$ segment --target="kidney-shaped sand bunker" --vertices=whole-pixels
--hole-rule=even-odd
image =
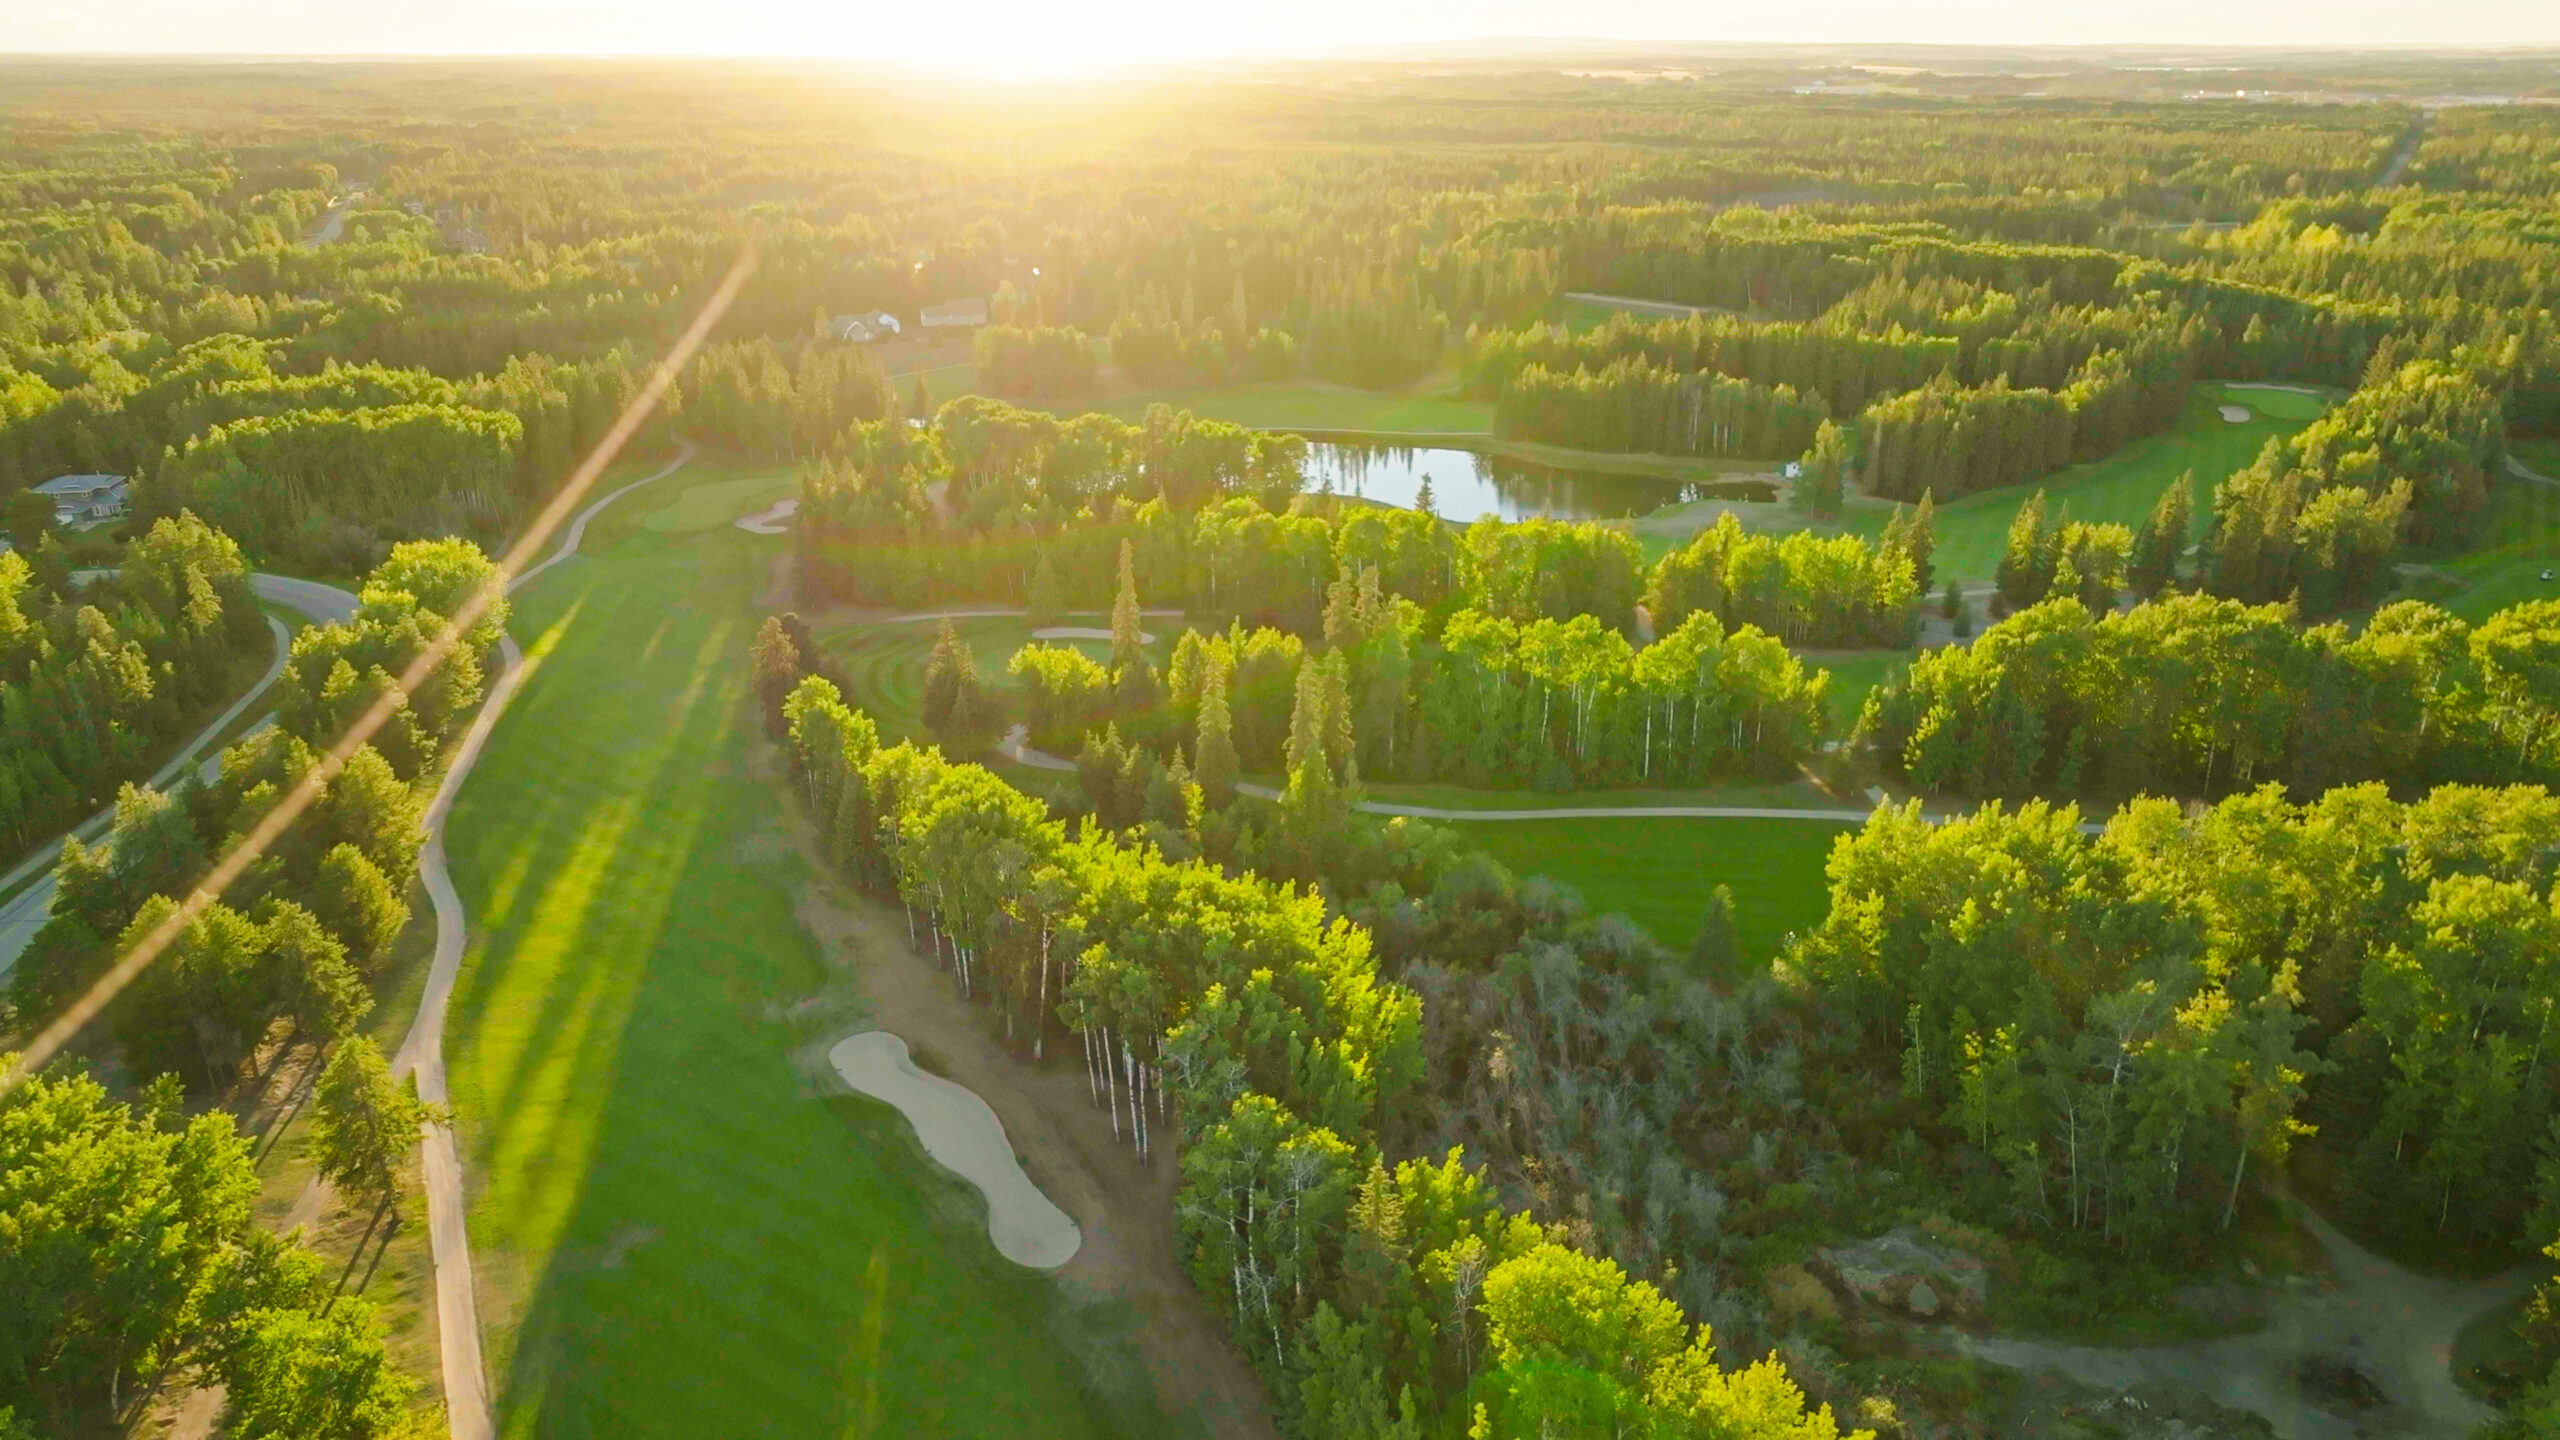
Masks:
[[[1000,1253],[1013,1262],[1033,1269],[1052,1269],[1067,1262],[1080,1248],[1081,1236],[1075,1221],[1052,1203],[1021,1169],[998,1117],[982,1098],[965,1086],[917,1069],[902,1038],[886,1031],[868,1031],[841,1039],[829,1052],[829,1063],[852,1088],[893,1105],[909,1120],[931,1158],[977,1187],[987,1201],[989,1236]]]

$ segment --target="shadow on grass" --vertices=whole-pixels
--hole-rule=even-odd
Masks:
[[[895,1112],[864,1100],[813,1097],[791,1062],[790,1000],[818,987],[825,973],[791,906],[801,863],[781,845],[777,796],[743,764],[754,716],[745,655],[768,541],[717,531],[685,541],[640,534],[534,588],[520,604],[519,634],[578,613],[502,724],[458,805],[447,843],[474,932],[448,1030],[453,1096],[474,1171],[472,1216],[501,1430],[506,1435],[1102,1436],[1179,1433],[1154,1412],[1123,1318],[995,1255],[977,1192],[932,1166]]]

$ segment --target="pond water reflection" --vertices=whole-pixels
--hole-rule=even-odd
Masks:
[[[1776,488],[1764,480],[1737,480],[1699,483],[1620,473],[1551,467],[1469,450],[1311,442],[1308,449],[1308,488],[1413,509],[1427,476],[1433,493],[1433,509],[1444,519],[1465,523],[1489,515],[1508,520],[1542,517],[1569,519],[1622,518],[1645,514],[1663,505],[1699,498],[1762,501],[1775,500]]]

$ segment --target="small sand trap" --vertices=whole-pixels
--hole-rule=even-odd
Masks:
[[[1112,632],[1106,628],[1070,626],[1054,626],[1037,629],[1033,633],[1033,638],[1040,640],[1089,640],[1108,641],[1114,638]],[[1151,633],[1140,631],[1140,643],[1152,644],[1156,639]]]
[[[1053,1269],[1075,1256],[1081,1244],[1080,1229],[1023,1173],[997,1116],[981,1097],[966,1087],[916,1069],[903,1039],[886,1031],[867,1031],[847,1037],[829,1050],[829,1063],[854,1089],[890,1104],[906,1115],[931,1158],[978,1187],[987,1202],[989,1236],[1002,1256],[1027,1268]]]
[[[2221,418],[2226,422],[2236,424],[2245,423],[2253,418],[2251,410],[2247,407],[2235,404],[2223,404],[2218,407]]]
[[[735,523],[737,528],[758,534],[779,535],[787,532],[785,522],[797,513],[798,499],[793,497],[779,500],[765,510],[739,519]]]

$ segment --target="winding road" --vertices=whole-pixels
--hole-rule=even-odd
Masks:
[[[466,913],[449,875],[443,832],[454,800],[527,673],[520,647],[511,635],[501,635],[499,669],[486,699],[455,751],[423,819],[424,836],[417,871],[434,911],[437,929],[434,953],[418,1011],[392,1065],[394,1076],[414,1070],[419,1096],[439,1107],[448,1102],[441,1037],[467,934]],[[443,1389],[452,1440],[493,1440],[494,1418],[483,1359],[467,1227],[466,1195],[456,1139],[449,1125],[434,1125],[422,1139],[422,1166],[435,1285]],[[510,596],[579,551],[589,520],[622,496],[676,472],[693,458],[697,447],[680,439],[678,454],[663,467],[597,498],[574,516],[554,553],[512,578],[507,588]]]
[[[91,841],[112,823],[113,807],[109,805],[67,833],[39,847],[0,878],[0,893],[20,885],[31,876],[42,876],[0,905],[0,978],[5,978],[48,917],[63,839],[74,836]],[[267,616],[275,651],[263,675],[144,782],[146,788],[165,789],[199,758],[209,745],[265,694],[280,675],[289,655],[289,633],[282,622]],[[253,572],[249,583],[254,596],[296,611],[317,623],[340,622],[353,614],[358,597],[337,587],[292,577]],[[82,583],[111,571],[81,571],[74,578]],[[203,758],[208,771],[219,762],[217,755]]]

